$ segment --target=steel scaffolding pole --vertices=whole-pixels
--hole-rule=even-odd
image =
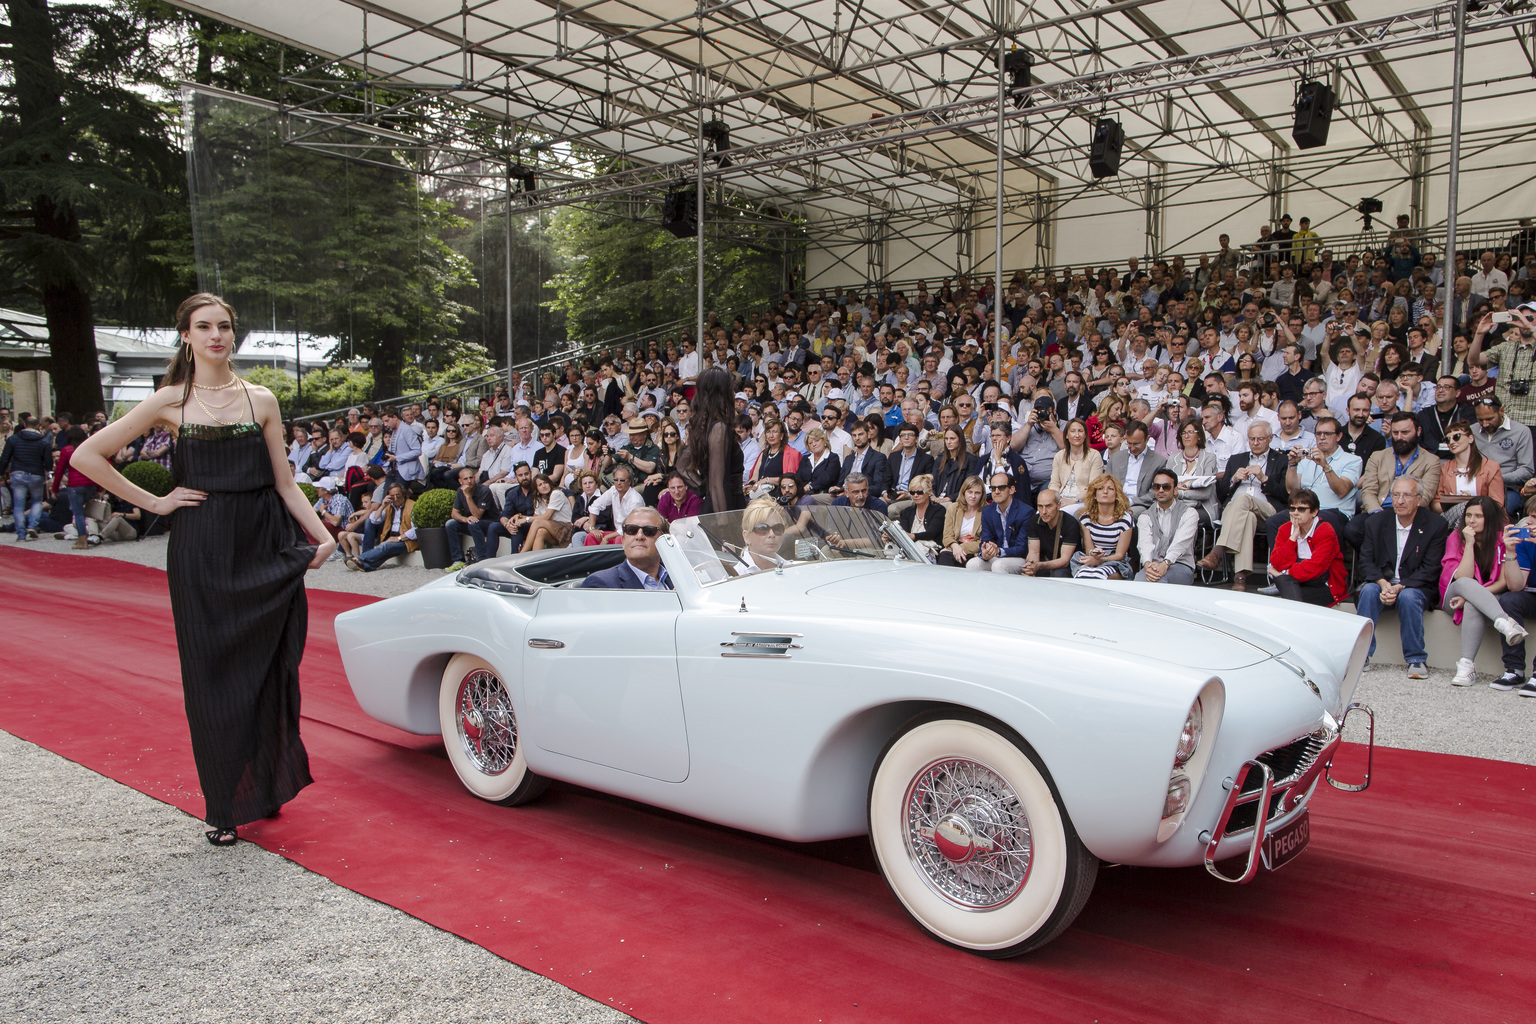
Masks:
[[[1003,306],[1004,194],[1004,121],[1006,90],[1006,57],[1004,47],[1006,41],[1002,32],[1005,0],[998,0],[998,25],[999,29],[997,55],[998,90],[996,130],[997,134],[995,178],[995,286],[992,311],[993,357],[993,378],[1002,381],[1002,358],[1003,344],[1001,323]]]
[[[1464,69],[1466,21],[1466,0],[1457,0],[1455,14],[1455,29],[1453,55],[1453,72],[1448,171],[1448,198],[1444,263],[1444,277],[1446,292],[1446,307],[1448,311],[1454,301],[1456,273],[1456,236],[1459,199],[1459,172],[1461,137],[1461,115]],[[1449,372],[1453,358],[1453,347],[1449,329],[1442,337],[1441,352],[1442,374]]]

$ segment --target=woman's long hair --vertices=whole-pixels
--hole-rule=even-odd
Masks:
[[[1069,420],[1061,428],[1062,436],[1066,444],[1064,450],[1066,454],[1066,461],[1070,463],[1086,457],[1091,449],[1089,442],[1089,432],[1085,420],[1080,417],[1076,417]],[[1083,428],[1083,442],[1080,451],[1074,452],[1072,443],[1069,436],[1070,427],[1075,424]]]
[[[178,341],[175,353],[168,362],[161,386],[183,385],[182,405],[190,400],[195,366],[191,346],[179,337],[181,333],[190,331],[192,314],[198,309],[211,305],[220,306],[229,316],[232,328],[236,326],[236,315],[231,305],[219,296],[201,291],[190,296],[179,304],[175,313],[175,323],[178,334]]]
[[[1119,481],[1110,473],[1103,473],[1090,482],[1085,493],[1087,511],[1092,519],[1096,521],[1101,512],[1097,491],[1107,483],[1114,484],[1115,496],[1111,522],[1125,516],[1130,510],[1130,502]]]
[[[970,444],[965,432],[953,426],[944,430],[942,435],[944,440],[939,460],[932,472],[936,478],[944,475],[957,465],[961,467],[961,471],[969,463],[970,455]],[[947,441],[951,433],[959,439],[959,446],[958,457],[952,457]]]
[[[1457,420],[1448,425],[1445,432],[1448,435],[1454,431],[1462,431],[1468,439],[1468,471],[1474,477],[1480,472],[1483,458],[1475,440],[1476,436],[1469,421],[1463,420]]]
[[[726,431],[727,444],[734,441],[733,427],[735,416],[734,395],[730,373],[721,367],[711,367],[700,374],[695,390],[689,420],[689,436],[682,460],[702,486],[708,487],[709,436],[716,424],[722,425]]]
[[[1469,507],[1475,504],[1482,510],[1484,518],[1484,528],[1476,537],[1474,543],[1474,557],[1482,579],[1490,580],[1497,558],[1497,546],[1506,521],[1505,508],[1489,495],[1471,497],[1467,503]]]

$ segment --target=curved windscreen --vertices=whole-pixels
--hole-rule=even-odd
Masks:
[[[706,585],[760,572],[792,568],[814,562],[861,559],[926,561],[898,524],[869,510],[844,506],[818,505],[782,507],[770,502],[756,502],[744,510],[712,514],[679,520],[669,530],[689,560],[699,582]]]

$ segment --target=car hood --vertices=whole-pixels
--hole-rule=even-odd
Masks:
[[[989,627],[1121,653],[1134,658],[1160,660],[1222,672],[1258,663],[1288,651],[1289,645],[1249,628],[1203,613],[1163,605],[1153,600],[1064,580],[1040,580],[994,574],[910,567],[924,577],[919,585],[902,587],[881,570],[812,587],[806,593],[821,602],[829,600],[845,614],[857,614],[856,606],[865,606],[875,616],[910,615],[913,621]]]

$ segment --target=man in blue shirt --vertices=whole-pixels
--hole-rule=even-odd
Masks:
[[[1536,697],[1536,677],[1527,678],[1526,671],[1524,620],[1536,611],[1536,544],[1530,539],[1536,532],[1536,517],[1526,516],[1518,525],[1506,527],[1504,538],[1507,551],[1501,573],[1509,588],[1497,596],[1501,607],[1520,627],[1513,644],[1508,637],[1501,638],[1501,650],[1504,673],[1489,684],[1492,688],[1500,690],[1516,690],[1522,697]],[[1517,536],[1517,531],[1522,531],[1524,536]]]
[[[990,477],[990,489],[993,501],[983,508],[979,553],[967,562],[966,569],[1004,573],[1021,574],[1027,557],[1029,530],[1034,514],[1032,508],[1015,498],[1015,480],[1007,473],[996,473]]]

